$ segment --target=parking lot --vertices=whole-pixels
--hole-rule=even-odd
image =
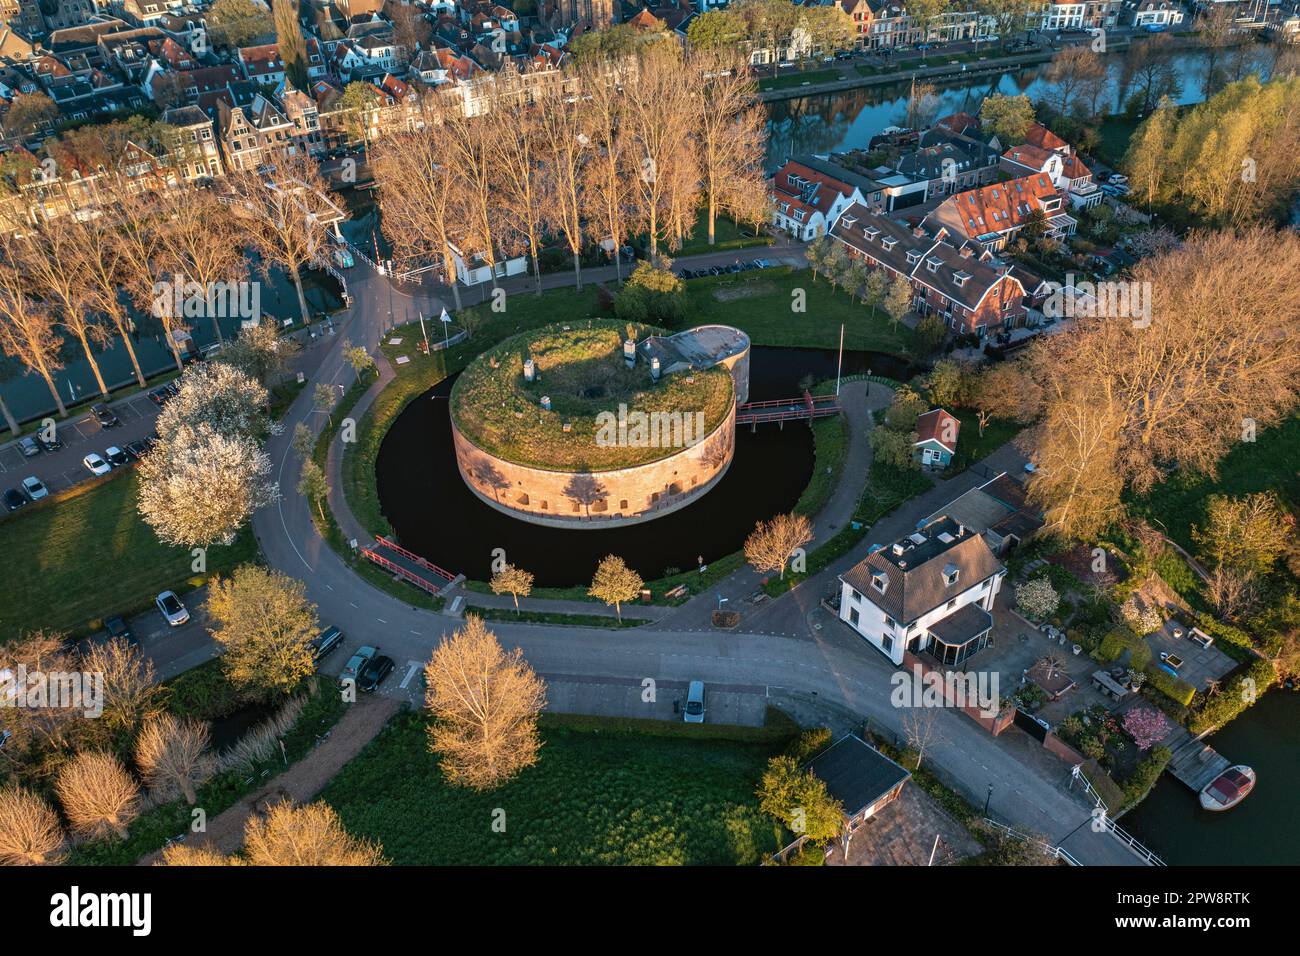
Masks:
[[[130,442],[142,439],[153,433],[159,409],[147,395],[143,393],[110,406],[122,424],[105,430],[87,408],[63,420],[55,418],[57,438],[64,443],[64,448],[26,458],[19,449],[17,441],[11,441],[0,448],[0,489],[17,488],[24,477],[34,476],[40,479],[53,494],[92,478],[81,459],[92,451],[102,456],[109,446],[123,447]]]

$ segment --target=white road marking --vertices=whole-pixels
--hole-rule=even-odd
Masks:
[[[381,618],[376,618],[377,622],[387,625],[385,624],[389,623],[385,620]]]
[[[410,683],[421,666],[417,661],[408,661],[408,669],[405,676],[398,686],[404,690]]]

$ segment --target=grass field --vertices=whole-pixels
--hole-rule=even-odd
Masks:
[[[524,610],[518,612],[511,608],[499,608],[468,604],[465,608],[465,613],[473,613],[489,621],[499,621],[617,629],[633,628],[648,623],[647,619],[624,616],[620,619],[616,616],[611,616],[532,611]]]
[[[958,445],[950,473],[954,474],[969,467],[972,463],[981,459],[1015,437],[1023,427],[1009,420],[990,419],[981,436],[976,409],[952,409],[961,424],[958,440]]]
[[[681,248],[671,253],[673,258],[746,248],[772,245],[772,239],[764,233],[756,235],[752,226],[739,226],[730,217],[720,214],[715,217],[715,241],[713,245],[708,244],[707,210],[701,210],[698,216],[691,236],[686,240]]]
[[[797,72],[774,77],[768,76],[759,80],[759,90],[764,91],[797,87],[807,84],[818,84],[836,81],[842,78],[840,71],[833,69],[802,72]]]
[[[1274,489],[1292,509],[1300,505],[1300,476],[1297,472],[1297,464],[1300,460],[1300,417],[1292,417],[1276,427],[1257,433],[1255,442],[1242,442],[1220,461],[1217,479],[1208,476],[1175,474],[1146,494],[1129,502],[1133,514],[1157,520],[1174,540],[1189,550],[1193,549],[1190,533],[1191,525],[1204,524],[1206,501],[1210,495],[1223,494],[1235,497]]]
[[[834,289],[823,275],[814,281],[811,270],[776,268],[688,281],[688,326],[717,321],[745,330],[754,345],[832,348],[838,347],[841,323],[845,324],[845,349],[872,350],[907,357],[912,344],[911,330],[866,307],[843,291]],[[794,311],[801,292],[805,310]]]
[[[28,508],[0,522],[0,548],[10,559],[0,606],[0,641],[11,639],[28,629],[45,628],[79,634],[97,630],[103,617],[139,611],[151,605],[156,594],[167,589],[183,591],[203,583],[206,577],[254,559],[258,552],[251,530],[246,527],[229,547],[213,546],[207,552],[207,574],[194,574],[190,550],[163,546],[136,510],[136,477],[133,471],[102,481],[84,483],[63,499]]]
[[[777,848],[778,837],[772,822],[760,813],[753,792],[766,761],[780,744],[760,741],[762,730],[743,728],[745,739],[685,739],[717,735],[723,728],[649,722],[632,731],[630,721],[545,717],[540,761],[503,787],[484,793],[448,786],[442,779],[435,756],[428,751],[424,716],[410,712],[399,716],[327,786],[320,796],[337,810],[350,834],[379,840],[392,863],[410,865],[532,865],[543,864],[632,865],[683,864],[754,865]],[[504,811],[504,832],[493,831]]]

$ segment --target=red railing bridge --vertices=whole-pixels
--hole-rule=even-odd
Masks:
[[[836,415],[843,411],[838,396],[833,394],[813,396],[805,390],[803,397],[755,402],[739,405],[736,411],[736,424],[754,426],[760,423],[773,422],[783,423],[789,420],[808,420]]]
[[[362,553],[367,559],[426,591],[435,595],[458,577],[382,536],[376,536],[375,546],[363,548]]]

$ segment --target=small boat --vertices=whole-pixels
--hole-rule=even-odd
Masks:
[[[1207,785],[1200,793],[1199,799],[1202,808],[1212,811],[1224,811],[1236,806],[1251,792],[1256,782],[1256,774],[1249,766],[1237,765],[1226,770]]]

